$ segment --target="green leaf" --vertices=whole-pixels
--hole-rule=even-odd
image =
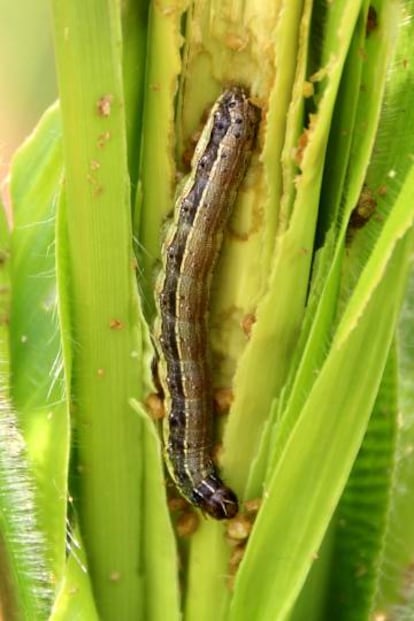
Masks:
[[[253,618],[284,619],[289,612],[310,568],[350,471],[365,430],[382,373],[381,359],[385,363],[404,285],[407,260],[412,244],[412,234],[399,242],[382,280],[373,294],[358,324],[346,338],[335,343],[322,368],[285,447],[277,466],[266,487],[263,508],[259,514],[237,577],[230,618],[239,620]],[[366,381],[353,383],[353,391],[348,390],[350,378],[363,376]],[[370,359],[362,355],[367,341],[371,343]],[[266,567],[266,572],[257,573],[257,567]],[[413,190],[413,186],[406,188],[406,196]],[[390,286],[394,291],[394,296],[389,295]],[[271,540],[272,546],[265,544]]]
[[[384,539],[389,517],[391,490],[395,482],[395,452],[397,436],[397,363],[395,347],[392,347],[383,375],[378,393],[364,439],[337,510],[335,518],[336,529],[335,542],[332,553],[332,566],[331,581],[327,591],[327,617],[347,621],[369,618],[373,606],[380,574]]]
[[[15,619],[46,618],[52,604],[53,592],[53,584],[45,537],[39,525],[32,478],[26,457],[24,441],[19,431],[16,416],[3,394],[0,406],[0,430],[2,441],[0,449],[0,527],[1,534],[0,547],[1,582],[0,594],[2,605],[2,612],[6,618]]]
[[[50,616],[49,621],[67,621],[71,619],[83,618],[89,621],[98,621],[99,617],[97,613],[93,594],[88,574],[86,556],[85,558],[84,546],[81,541],[79,531],[76,529],[70,532],[71,548],[66,561],[65,573],[59,587]]]
[[[61,319],[63,332],[70,335],[70,349],[65,356],[70,362],[71,397],[76,428],[76,472],[73,495],[99,615],[104,619],[127,618],[157,619],[168,603],[172,619],[177,617],[176,578],[171,569],[176,566],[171,528],[167,514],[159,511],[159,501],[166,502],[162,477],[156,477],[152,485],[148,484],[147,463],[160,462],[151,428],[129,405],[131,398],[143,398],[148,366],[142,347],[149,340],[142,321],[135,288],[123,89],[121,69],[121,28],[119,4],[108,0],[105,4],[95,1],[86,6],[67,1],[53,3],[53,11],[62,114],[65,172],[65,196],[60,203],[59,256],[63,272],[60,276],[61,297],[63,301]],[[157,533],[159,550],[167,557],[168,577],[164,565],[148,564],[147,541],[152,541],[153,533]],[[156,586],[168,579],[172,590],[160,593]],[[152,593],[159,593],[155,603]]]
[[[16,619],[46,617],[52,602],[53,588],[50,578],[50,566],[46,551],[46,542],[38,523],[32,477],[30,471],[23,438],[19,430],[18,420],[10,402],[10,345],[9,341],[10,295],[10,230],[3,207],[0,205],[0,356],[1,363],[0,374],[1,395],[0,404],[0,516],[0,587],[1,609],[5,618]]]
[[[12,375],[11,394],[27,446],[29,460],[36,483],[36,502],[38,507],[40,524],[45,536],[51,574],[57,583],[62,575],[65,555],[66,504],[69,451],[69,423],[63,379],[60,336],[57,309],[54,235],[56,207],[62,172],[61,139],[59,109],[55,106],[47,111],[33,134],[18,152],[13,160],[10,184],[14,218],[14,227],[11,240],[11,275],[12,297],[10,316],[11,371]]]
[[[126,0],[121,7],[122,29],[122,45],[123,79],[125,103],[125,114],[129,171],[131,182],[132,205],[134,201],[137,184],[139,154],[141,148],[144,81],[147,39],[146,41],[148,13],[149,8],[147,0]]]
[[[244,489],[253,457],[257,451],[261,432],[273,400],[278,395],[286,380],[304,313],[312,258],[312,249],[318,212],[319,195],[326,147],[335,100],[352,33],[359,11],[358,3],[353,3],[347,11],[340,12],[336,4],[329,25],[329,41],[333,40],[331,52],[334,58],[327,68],[327,84],[320,101],[317,116],[310,129],[306,148],[300,165],[301,172],[296,181],[296,194],[288,229],[281,235],[276,246],[268,286],[268,292],[261,301],[256,312],[256,324],[250,340],[239,361],[234,381],[235,399],[224,437],[226,449],[224,460],[225,469],[231,472],[237,489]],[[255,377],[254,383],[248,380],[253,373]],[[256,488],[253,495],[259,495],[261,490]],[[243,463],[240,463],[239,453],[243,453]],[[275,360],[272,365],[267,364],[269,360]],[[332,33],[341,33],[336,38]]]
[[[11,190],[15,213],[9,273],[7,226],[0,221],[0,279],[0,353],[4,410],[0,420],[5,441],[0,448],[0,511],[3,607],[7,616],[45,618],[55,590],[51,619],[131,619],[225,621],[329,618],[367,620],[372,611],[403,617],[411,612],[412,498],[400,488],[412,485],[410,450],[411,356],[408,342],[398,368],[392,344],[413,247],[413,75],[412,62],[414,0],[314,0],[213,3],[51,0],[61,106],[50,109],[13,161]],[[167,502],[160,443],[156,428],[141,405],[153,389],[150,368],[153,351],[149,326],[154,311],[154,270],[160,257],[163,221],[173,207],[178,178],[188,172],[189,155],[206,111],[225,85],[242,84],[263,112],[257,148],[237,200],[213,279],[209,320],[212,384],[234,393],[230,416],[224,428],[220,470],[242,500],[263,497],[248,541],[230,544],[223,524],[204,519],[191,539],[175,541]],[[397,450],[395,444],[397,402],[405,417]],[[356,211],[368,201],[375,211],[366,221]],[[391,468],[399,453],[403,454],[396,484]],[[236,572],[232,550],[244,554]],[[23,526],[36,545],[30,551]],[[409,342],[409,321],[400,333]],[[407,549],[397,549],[396,538],[402,538]],[[30,511],[22,514],[20,497]]]
[[[414,368],[412,327],[414,314],[414,274],[411,266],[409,284],[398,328],[399,378],[399,393],[398,397],[399,413],[399,431],[395,483],[392,490],[390,520],[385,543],[385,549],[377,595],[376,612],[395,615],[399,619],[410,619],[413,607],[412,574],[412,560],[414,552],[413,512],[414,468],[412,415],[414,403],[414,393],[413,376]]]

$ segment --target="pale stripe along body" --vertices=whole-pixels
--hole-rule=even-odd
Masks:
[[[251,155],[260,117],[260,110],[253,105],[242,88],[234,87],[225,91],[214,105],[196,148],[192,162],[192,171],[176,203],[174,221],[167,234],[162,251],[163,268],[157,282],[157,297],[158,315],[153,329],[158,355],[158,376],[164,394],[166,415],[163,430],[166,460],[169,471],[181,494],[193,504],[217,520],[233,517],[238,511],[237,497],[218,477],[211,454],[213,439],[213,407],[207,360],[207,315],[211,277],[221,245],[224,230]]]

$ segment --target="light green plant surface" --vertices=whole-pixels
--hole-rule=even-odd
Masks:
[[[27,618],[39,618],[46,615],[51,603],[53,594],[49,579],[44,532],[39,531],[36,515],[34,492],[34,482],[28,467],[23,437],[18,429],[17,418],[10,400],[10,349],[9,336],[11,279],[10,270],[10,229],[3,209],[0,218],[0,333],[1,367],[0,375],[2,390],[0,402],[0,432],[2,440],[0,448],[0,527],[1,531],[0,546],[1,567],[0,610],[2,618],[24,618],[15,614],[15,610],[25,611]]]
[[[413,605],[413,590],[402,592],[414,551],[411,459],[401,459],[413,442],[410,421],[412,348],[404,346],[400,360],[393,343],[413,251],[414,133],[413,70],[408,61],[413,51],[413,1],[377,0],[378,27],[366,36],[367,2],[261,2],[134,3],[51,1],[61,104],[49,110],[14,159],[11,182],[15,226],[10,242],[5,221],[2,225],[2,253],[12,259],[1,264],[6,292],[10,278],[11,302],[2,296],[1,344],[3,394],[11,399],[1,419],[17,435],[13,407],[27,446],[27,457],[15,456],[26,499],[35,504],[29,538],[14,508],[12,481],[0,497],[5,557],[2,563],[9,580],[11,614],[24,619],[47,618],[43,608],[53,601],[50,619],[178,619],[199,620],[287,619],[364,619],[392,608],[403,619]],[[232,386],[235,397],[223,437],[222,470],[242,500],[260,496],[263,502],[236,576],[229,576],[229,549],[223,525],[203,519],[198,530],[178,552],[167,508],[160,445],[155,428],[141,404],[151,389],[149,367],[151,351],[147,321],[153,317],[153,274],[160,252],[160,230],[173,205],[177,173],[205,108],[228,82],[247,84],[263,111],[258,148],[239,197],[213,284],[211,338],[216,386]],[[378,210],[362,230],[348,232],[347,224],[365,181],[374,193]],[[252,311],[257,319],[248,342],[238,324]],[[38,572],[31,561],[30,538],[37,540]],[[401,325],[403,347],[409,330],[407,318]],[[405,416],[396,442],[398,410]],[[4,481],[10,462],[2,459],[1,477]],[[132,249],[135,242],[138,264],[136,274]]]
[[[400,429],[395,478],[395,483],[391,490],[390,521],[385,539],[384,558],[378,588],[376,602],[378,611],[392,612],[397,619],[406,620],[411,619],[414,608],[414,595],[412,575],[412,561],[414,545],[414,534],[412,526],[412,494],[414,474],[412,449],[414,440],[413,415],[414,394],[413,387],[413,332],[412,328],[414,305],[414,279],[411,271],[407,292],[400,318],[397,335],[399,371],[399,416],[398,420]]]

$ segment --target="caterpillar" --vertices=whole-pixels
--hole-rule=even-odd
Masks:
[[[157,317],[154,326],[154,337],[157,354],[157,372],[163,395],[166,414],[163,425],[164,451],[168,470],[180,493],[191,503],[213,518],[220,520],[233,517],[238,511],[238,501],[235,493],[221,481],[212,457],[213,433],[213,403],[208,365],[207,325],[210,285],[228,219],[252,152],[260,119],[260,109],[250,101],[244,89],[234,86],[224,91],[213,106],[195,149],[190,174],[175,204],[174,220],[168,231],[162,247],[162,268],[156,284]]]

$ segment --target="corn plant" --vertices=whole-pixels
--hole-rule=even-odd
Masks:
[[[414,279],[410,275],[414,237],[414,0],[170,1],[50,0],[60,96],[15,155],[9,177],[13,217],[11,229],[3,215],[0,224],[1,323],[0,328],[1,367],[0,448],[1,604],[4,619],[191,621],[365,620],[414,619],[413,557],[414,553],[412,444]],[[155,388],[151,371],[156,272],[159,266],[162,236],[205,113],[226,85],[247,87],[262,116],[255,153],[228,226],[212,286],[209,322],[212,381],[215,393],[225,395],[231,411],[217,421],[219,469],[240,498],[240,516],[227,523],[217,522],[175,502],[164,470],[158,425],[147,408]],[[199,522],[186,533],[183,518]]]

